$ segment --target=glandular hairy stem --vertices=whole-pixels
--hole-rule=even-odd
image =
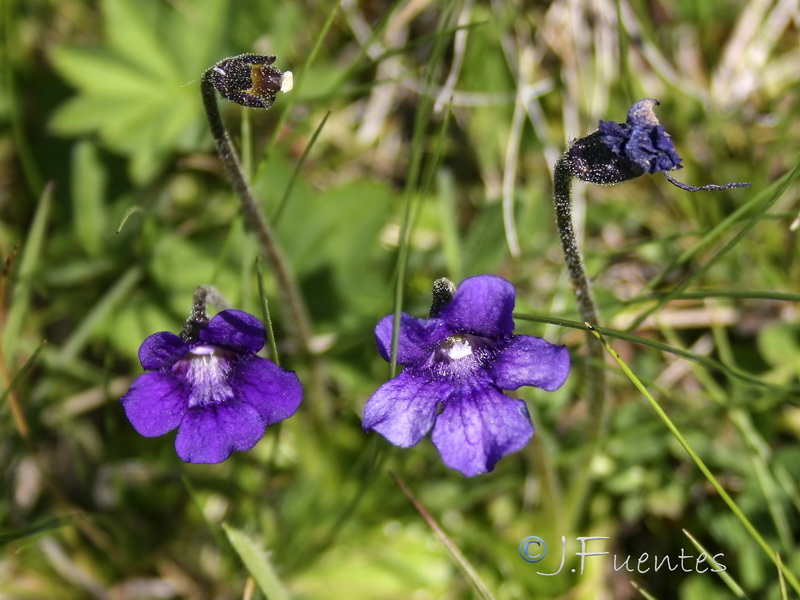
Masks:
[[[599,325],[599,316],[594,299],[590,281],[586,275],[582,254],[576,237],[572,213],[571,185],[573,177],[566,154],[556,162],[554,169],[554,203],[556,220],[566,264],[581,320],[590,325],[595,326]],[[587,355],[584,365],[591,422],[591,428],[588,438],[591,450],[585,471],[577,476],[573,490],[570,509],[574,526],[582,511],[590,485],[591,460],[602,448],[606,433],[607,403],[605,372],[603,367],[604,351],[602,343],[591,333],[587,333]]]

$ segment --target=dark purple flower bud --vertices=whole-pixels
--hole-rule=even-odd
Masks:
[[[184,339],[170,332],[158,332],[148,337],[139,348],[140,363],[147,372],[136,379],[121,400],[128,419],[138,433],[146,437],[156,437],[178,429],[175,446],[180,459],[192,463],[218,463],[224,461],[235,451],[248,451],[265,435],[265,428],[294,414],[302,401],[302,387],[296,375],[255,354],[264,345],[265,333],[262,324],[256,317],[238,310],[223,310],[205,323],[197,321],[190,339]]]
[[[570,359],[566,348],[532,336],[513,334],[514,324],[512,315],[516,291],[508,281],[495,276],[481,275],[464,280],[454,293],[446,279],[437,282],[443,302],[429,319],[419,319],[405,313],[401,317],[396,361],[405,367],[402,373],[384,384],[371,396],[364,409],[363,426],[365,430],[378,432],[394,445],[408,447],[415,445],[429,433],[445,464],[469,477],[490,471],[502,457],[525,446],[534,432],[524,401],[509,397],[503,391],[531,385],[551,392],[564,384],[570,369]],[[387,315],[378,324],[375,331],[378,351],[385,360],[390,360],[394,315]]]
[[[234,57],[227,58],[219,62],[209,70],[210,80],[222,97],[247,107],[266,109],[270,108],[275,101],[277,92],[289,92],[292,88],[293,79],[290,71],[283,73],[272,65],[276,60],[276,56],[265,56],[253,54],[242,54]]]

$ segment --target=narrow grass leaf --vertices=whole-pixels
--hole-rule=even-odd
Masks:
[[[122,230],[130,217],[136,214],[144,212],[139,205],[135,205],[128,208],[125,212],[117,228],[115,233],[119,234]]]
[[[676,426],[641,382],[622,359],[610,346],[597,329],[586,324],[588,328],[602,344],[627,377],[646,399],[658,416],[684,449],[725,503],[740,522],[748,533],[774,563],[778,565],[773,550],[710,471],[706,465],[689,444]],[[800,593],[800,583],[793,573],[782,568],[784,575],[796,592]]]
[[[24,412],[13,391],[20,381],[35,363],[46,342],[43,341],[40,345],[28,359],[22,367],[14,376],[5,390],[0,395],[0,408],[4,405],[7,399],[15,425],[20,434],[23,439],[28,440],[30,432]]]
[[[66,362],[72,361],[84,348],[93,332],[98,328],[100,324],[113,310],[117,306],[130,296],[143,275],[141,267],[135,266],[126,271],[117,281],[99,300],[91,309],[87,311],[86,316],[77,326],[61,348],[59,358]]]
[[[230,543],[239,555],[245,566],[268,600],[290,600],[291,596],[280,580],[269,558],[268,554],[264,552],[254,540],[241,531],[223,522],[222,526]]]
[[[433,96],[430,92],[432,88],[445,52],[445,37],[438,37],[431,51],[425,83],[425,88],[419,100],[410,147],[409,167],[404,196],[404,206],[400,234],[394,299],[393,330],[390,357],[390,378],[396,373],[400,320],[404,286],[410,248],[410,239],[413,226],[412,219],[414,199],[418,194],[423,155],[425,148],[424,137],[431,118],[433,106]],[[438,24],[440,30],[445,28],[455,13],[456,2],[450,2],[443,11]]]
[[[788,596],[786,586],[785,579],[783,575],[783,567],[781,558],[779,553],[776,552],[775,557],[776,561],[776,565],[778,568],[778,574],[782,600],[788,600]]]
[[[744,591],[725,569],[720,569],[720,565],[714,559],[712,554],[692,535],[686,529],[682,529],[683,532],[696,548],[698,550],[707,557],[707,560],[713,572],[715,571],[733,593],[736,598],[749,599]]]
[[[294,170],[288,184],[272,219],[273,227],[277,228],[277,225],[290,196],[297,178],[310,152],[332,112],[332,110],[328,110],[313,134]]]
[[[282,111],[275,126],[272,136],[262,157],[255,179],[257,179],[263,167],[264,159],[272,153],[277,142],[279,133],[280,133],[302,85],[306,74],[315,60],[323,42],[337,15],[343,0],[337,0],[331,9],[328,16],[315,41],[314,46],[301,67],[295,75],[293,93],[287,95],[284,102],[281,103]]]
[[[633,330],[637,327],[649,316],[659,310],[705,274],[708,270],[730,251],[738,245],[744,238],[760,221],[763,215],[772,207],[788,188],[800,175],[800,162],[793,169],[769,188],[757,196],[759,206],[751,218],[729,242],[691,275],[678,284],[657,303],[643,312],[633,321],[628,330]],[[726,230],[731,227],[734,221],[726,226]]]
[[[603,335],[644,346],[675,355],[749,384],[770,389],[781,392],[796,393],[800,390],[800,386],[776,386],[740,370],[730,367],[716,360],[673,347],[658,341],[637,336],[626,332],[604,327],[594,327],[595,331]],[[521,320],[543,323],[582,330],[588,330],[588,326],[575,321],[560,318],[535,315],[528,315],[515,313],[514,318]]]
[[[269,346],[272,360],[276,365],[280,364],[276,341],[267,298],[263,283],[264,273],[263,260],[260,254],[256,260],[256,271],[259,295],[262,311],[263,319],[266,325],[267,343]]]
[[[403,493],[412,504],[447,550],[457,567],[462,571],[472,584],[479,596],[484,600],[493,600],[494,598],[486,585],[480,577],[477,571],[431,515],[427,511],[424,507],[400,478],[393,473],[390,474]]]
[[[13,363],[18,343],[22,336],[23,326],[26,322],[29,309],[33,275],[38,268],[40,258],[44,247],[47,242],[46,234],[53,198],[53,184],[48,184],[42,193],[28,234],[23,243],[16,284],[13,289],[7,319],[3,326],[3,355],[8,363]]]
[[[645,599],[650,600],[658,600],[658,598],[650,593],[640,585],[634,581],[630,581],[631,586],[642,595]]]
[[[36,535],[46,534],[71,524],[83,516],[78,514],[73,516],[56,517],[44,520],[34,525],[0,534],[0,547],[17,540]]]

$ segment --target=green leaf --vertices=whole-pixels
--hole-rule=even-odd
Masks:
[[[289,600],[291,596],[280,581],[267,553],[260,548],[257,543],[241,531],[223,522],[223,528],[231,544],[239,555],[251,575],[269,600]]]
[[[131,157],[131,176],[138,183],[145,183],[157,173],[161,162],[175,150],[184,151],[196,146],[205,127],[197,82],[203,70],[217,60],[222,38],[227,32],[228,0],[199,0],[190,4],[172,5],[154,0],[105,0],[103,4],[106,36],[105,45],[93,48],[57,47],[51,53],[57,72],[78,89],[78,96],[69,100],[57,110],[51,121],[52,130],[61,135],[97,134],[110,149]]]

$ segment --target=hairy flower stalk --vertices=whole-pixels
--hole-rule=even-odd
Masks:
[[[244,54],[221,61],[206,71],[201,78],[201,93],[211,132],[217,147],[217,151],[234,190],[240,201],[247,224],[255,232],[262,252],[271,267],[286,315],[289,332],[299,352],[306,355],[310,353],[311,326],[307,310],[298,286],[271,227],[259,209],[228,132],[221,118],[217,104],[215,89],[225,98],[248,107],[267,109],[274,103],[277,92],[291,90],[291,72],[282,73],[272,65],[276,57]]]
[[[585,323],[595,326],[600,323],[589,280],[586,275],[572,220],[571,182],[573,178],[599,185],[613,185],[648,174],[662,172],[670,183],[684,190],[693,192],[722,190],[749,186],[752,184],[734,182],[721,185],[712,184],[698,187],[679,182],[669,175],[668,171],[680,169],[682,160],[675,149],[671,137],[660,123],[653,110],[660,102],[645,97],[630,108],[625,124],[612,121],[600,121],[598,129],[586,136],[573,141],[554,167],[554,198],[556,219],[565,258],[580,316]],[[607,411],[607,398],[605,392],[605,375],[602,365],[604,350],[602,343],[595,336],[588,334],[588,361],[586,367],[588,394],[593,420],[592,443],[596,452],[604,439]],[[573,509],[580,512],[588,488],[587,477],[579,478]]]
[[[566,264],[581,320],[593,326],[599,325],[599,317],[590,282],[586,274],[581,252],[575,232],[572,214],[571,184],[573,176],[568,150],[554,165],[554,203],[556,220]],[[608,410],[605,371],[603,366],[604,350],[602,342],[587,331],[587,354],[584,367],[587,381],[587,395],[591,417],[592,427],[589,437],[589,443],[593,445],[592,456],[604,440]],[[585,501],[589,487],[588,473],[576,478],[576,492],[571,509],[574,514],[579,514]]]

